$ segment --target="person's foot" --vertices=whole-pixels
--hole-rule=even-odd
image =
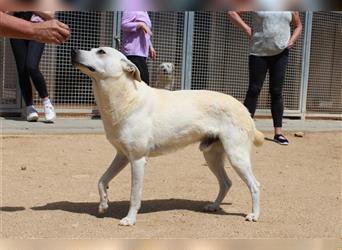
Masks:
[[[26,120],[30,122],[35,122],[37,121],[39,116],[38,117],[38,113],[37,111],[33,105],[29,106],[27,106],[26,111]]]
[[[53,106],[50,101],[49,99],[48,101],[44,101],[43,105],[44,105],[45,122],[48,123],[53,123],[56,118],[56,114]]]
[[[289,142],[286,137],[283,137],[285,136],[281,134],[277,134],[275,135],[274,136],[274,141],[282,145],[288,145],[289,143]]]

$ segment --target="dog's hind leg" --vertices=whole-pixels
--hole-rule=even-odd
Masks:
[[[98,183],[98,187],[100,198],[99,210],[98,210],[100,214],[105,213],[108,208],[108,202],[107,189],[106,191],[109,182],[127,165],[129,161],[126,156],[118,152],[115,157],[109,168],[107,169],[100,179]]]
[[[141,199],[143,184],[144,173],[144,169],[146,164],[146,159],[147,158],[143,157],[142,158],[130,161],[131,163],[131,169],[132,172],[131,177],[131,190],[130,207],[127,216],[120,220],[120,225],[129,226],[133,225],[136,223],[136,219],[137,213],[140,208],[141,204]]]
[[[236,171],[241,178],[247,185],[250,191],[252,198],[252,212],[246,216],[246,220],[251,221],[257,221],[259,217],[260,213],[260,193],[259,184],[253,174],[251,165],[250,154],[250,149],[251,143],[246,135],[237,131],[230,132],[235,135],[234,138],[221,138],[222,143],[225,150],[227,154],[232,166]]]
[[[205,210],[210,212],[218,210],[221,203],[223,199],[224,199],[232,184],[231,180],[228,177],[224,168],[225,152],[220,141],[218,141],[210,145],[210,149],[203,152],[204,156],[209,167],[209,168],[216,177],[219,183],[219,192],[217,197],[215,201],[212,203],[204,207]]]

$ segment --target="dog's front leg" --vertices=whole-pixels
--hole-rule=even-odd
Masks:
[[[102,214],[106,212],[108,208],[108,203],[107,190],[106,190],[110,181],[127,165],[129,161],[127,157],[124,155],[118,152],[115,157],[109,168],[106,171],[100,179],[98,183],[98,187],[100,198],[99,213]]]
[[[141,197],[143,185],[144,171],[146,161],[145,157],[135,160],[131,160],[131,191],[130,206],[128,214],[125,218],[121,219],[120,224],[121,225],[130,226],[135,224],[136,220],[137,213],[141,205]]]

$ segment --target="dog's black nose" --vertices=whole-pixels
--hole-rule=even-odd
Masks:
[[[75,62],[77,56],[78,50],[74,49],[72,49],[71,52],[71,62]]]
[[[71,57],[76,56],[77,52],[77,50],[76,49],[72,49],[71,52],[71,56],[73,56]]]

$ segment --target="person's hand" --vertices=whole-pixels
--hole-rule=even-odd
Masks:
[[[137,29],[141,29],[146,33],[150,35],[153,35],[151,30],[150,29],[145,23],[142,22],[138,23],[137,28]]]
[[[57,20],[53,19],[54,20],[51,20],[39,23],[34,23],[33,25],[34,39],[40,42],[45,43],[57,44],[61,44],[66,41],[70,34],[70,31],[69,26]]]
[[[293,48],[295,43],[291,40],[289,40],[287,48],[290,49],[292,49]]]
[[[150,45],[149,51],[149,55],[152,60],[155,60],[156,58],[156,53],[155,49],[151,46]]]
[[[249,42],[252,38],[252,30],[249,26],[248,29],[246,31],[247,37],[248,35],[248,37]]]

